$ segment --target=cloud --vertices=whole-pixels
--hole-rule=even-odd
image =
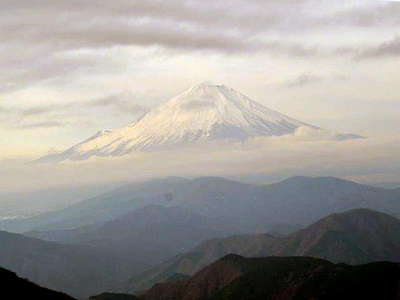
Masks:
[[[398,167],[400,160],[398,153],[399,136],[359,139],[343,141],[327,140],[288,139],[266,138],[254,140],[247,144],[234,147],[228,144],[212,148],[198,148],[191,151],[183,150],[179,151],[144,153],[133,153],[129,156],[106,158],[93,158],[87,161],[69,162],[58,164],[26,164],[22,162],[1,162],[3,175],[0,184],[0,189],[4,191],[14,189],[18,190],[55,186],[68,186],[81,185],[87,183],[97,183],[117,181],[130,181],[163,176],[236,176],[250,174],[268,174],[272,177],[280,179],[298,174],[317,176],[363,177],[368,178],[380,174],[384,174],[388,177],[400,176]],[[126,168],[133,165],[135,168]],[[41,174],[39,179],[36,174]]]
[[[304,73],[300,75],[292,80],[285,83],[285,87],[286,86],[290,88],[302,87],[308,85],[320,82],[324,80],[324,78],[320,76],[309,73]]]
[[[69,1],[65,0],[55,1],[22,0],[17,3],[2,1],[1,6],[3,13],[1,35],[10,43],[40,42],[33,48],[44,51],[49,50],[58,51],[72,48],[91,47],[106,47],[112,45],[158,45],[170,48],[189,49],[206,49],[226,51],[247,50],[252,48],[251,38],[256,35],[274,30],[283,31],[315,28],[317,26],[328,26],[329,22],[321,23],[321,20],[338,19],[338,22],[346,23],[346,18],[351,19],[365,12],[373,13],[376,7],[365,9],[343,9],[349,6],[345,1],[339,1],[343,7],[342,11],[345,16],[342,21],[335,13],[335,9],[329,10],[329,4],[325,1],[300,0],[296,1],[283,0],[263,1],[254,1],[234,0],[228,7],[224,1],[204,2],[171,0],[167,2],[155,0],[141,1],[118,0],[107,5],[103,1],[95,0],[85,3],[75,0]],[[28,54],[34,54],[35,50],[29,49]],[[393,11],[385,6],[387,12]],[[48,18],[51,14],[55,18]]]
[[[345,1],[340,0],[334,4],[328,1],[302,0],[295,1],[289,0],[254,1],[233,0],[228,7],[224,1],[219,0],[211,2],[174,0],[168,1],[153,0],[141,1],[119,0],[108,3],[98,0],[84,2],[77,0],[25,0],[15,1],[5,0],[0,2],[0,34],[3,38],[0,47],[4,54],[0,59],[0,92],[11,92],[40,82],[59,77],[91,65],[103,63],[86,57],[67,60],[55,55],[61,53],[82,48],[99,49],[114,47],[136,47],[147,48],[154,47],[185,52],[202,51],[229,54],[247,54],[256,51],[300,57],[312,57],[320,54],[318,45],[310,47],[309,43],[289,41],[291,32],[311,32],[340,25],[357,26],[367,23],[374,25],[383,23],[393,25],[392,19],[398,20],[399,5],[392,3],[370,5],[375,1],[369,1],[364,5],[351,6]],[[278,34],[281,40],[267,39]]]
[[[367,1],[362,5],[339,11],[335,13],[329,18],[325,22],[338,25],[345,25],[361,27],[367,28],[370,27],[387,27],[396,26],[400,25],[400,20],[398,17],[400,13],[400,3],[391,2],[387,1]]]
[[[329,81],[343,81],[348,79],[347,76],[342,74],[324,75],[315,74],[310,72],[305,72],[292,79],[287,81],[283,83],[283,86],[289,88],[296,88],[303,87]]]
[[[66,125],[58,121],[42,121],[44,122],[39,122],[23,124],[16,127],[19,129],[25,129],[23,130],[30,129],[36,129],[51,128],[62,127]]]
[[[57,1],[41,0],[22,0],[18,1],[1,1],[0,34],[7,43],[0,46],[4,52],[2,60],[19,68],[24,68],[23,62],[34,61],[51,53],[86,47],[108,47],[117,45],[158,46],[175,49],[192,50],[208,50],[228,52],[237,51],[244,52],[264,47],[254,42],[253,37],[276,30],[284,33],[291,30],[308,30],[322,26],[332,25],[327,20],[335,20],[339,23],[345,23],[366,13],[375,14],[377,7],[383,11],[378,14],[386,17],[375,21],[384,23],[390,13],[396,16],[393,5],[379,6],[371,8],[342,9],[344,16],[340,17],[334,12],[327,9],[331,5],[325,1],[300,0],[296,1],[281,0],[263,1],[252,1],[234,0],[228,7],[223,1],[205,2],[171,0],[167,2],[156,0],[139,1],[119,0],[112,3],[96,0],[83,3],[77,0],[61,0]],[[345,1],[339,1],[344,8],[348,6]],[[358,22],[350,22],[352,26]]]
[[[0,106],[0,112],[1,114],[8,113],[10,112],[10,108],[6,107]]]
[[[28,109],[22,110],[20,112],[21,115],[26,117],[29,116],[34,116],[46,114],[60,109],[64,107],[61,105],[59,106],[51,106],[37,107],[33,107]]]
[[[110,107],[119,110],[120,112],[132,115],[141,115],[149,111],[149,107],[136,103],[137,101],[136,96],[130,93],[125,92],[121,93],[115,94],[102,98],[96,99],[85,104],[85,106],[90,107]]]
[[[360,139],[365,137],[354,134],[347,134],[339,133],[324,129],[319,128],[315,128],[301,126],[301,127],[297,128],[293,135],[287,138],[292,138],[296,140],[311,141],[343,141],[355,139]]]
[[[24,129],[61,127],[61,123],[55,122],[52,120],[54,117],[61,118],[66,115],[72,115],[76,112],[84,110],[90,111],[94,111],[95,108],[104,108],[111,109],[120,113],[129,115],[133,117],[139,115],[141,115],[149,111],[149,107],[139,104],[138,98],[135,94],[127,92],[122,92],[107,96],[82,102],[76,102],[62,103],[40,106],[35,106],[28,108],[24,108],[0,106],[0,113],[4,114],[3,118],[7,117],[10,120],[15,120],[11,123],[17,122],[23,125],[15,126],[12,128]],[[36,117],[42,120],[38,123],[30,123],[24,125],[27,122],[35,121]],[[50,119],[48,120],[42,121],[45,119]]]
[[[398,36],[393,39],[389,41],[384,42],[376,47],[372,47],[363,51],[360,52],[356,57],[356,59],[360,60],[367,59],[379,58],[392,57],[396,57],[400,56],[400,36]]]

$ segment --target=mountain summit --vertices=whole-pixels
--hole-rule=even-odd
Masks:
[[[233,141],[244,141],[251,137],[266,136],[280,136],[294,133],[299,128],[318,129],[316,127],[291,118],[268,108],[250,99],[244,95],[226,86],[207,83],[202,83],[192,87],[169,101],[157,107],[146,114],[142,118],[126,127],[113,130],[102,130],[92,137],[74,146],[62,153],[50,155],[39,160],[42,161],[61,161],[66,159],[79,160],[86,159],[92,156],[119,156],[127,154],[133,151],[155,151],[169,149],[179,146],[195,145],[207,142],[232,140]]]

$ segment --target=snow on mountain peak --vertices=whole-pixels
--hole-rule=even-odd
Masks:
[[[190,88],[182,93],[152,110],[136,122],[132,123],[128,126],[110,131],[101,131],[85,141],[74,146],[60,154],[52,155],[42,158],[41,161],[59,161],[67,159],[79,160],[88,158],[92,156],[118,156],[127,154],[133,151],[156,151],[189,145],[191,146],[201,143],[224,140],[244,141],[252,137],[265,136],[280,136],[295,133],[298,128],[303,127],[317,130],[317,127],[303,123],[264,106],[250,99],[244,95],[224,85],[216,85],[208,82],[204,82]]]
[[[198,88],[210,88],[221,87],[224,85],[220,85],[213,83],[215,82],[209,81],[204,81],[195,85],[188,89],[191,90]]]

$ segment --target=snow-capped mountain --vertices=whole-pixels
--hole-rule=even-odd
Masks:
[[[156,151],[189,145],[191,146],[207,142],[225,140],[244,141],[252,137],[265,136],[280,136],[294,133],[300,127],[304,128],[317,129],[317,127],[299,121],[272,110],[252,100],[240,93],[226,86],[203,83],[193,87],[152,110],[137,121],[125,127],[113,130],[105,130],[74,146],[62,153],[49,155],[40,159],[40,161],[60,161],[68,159],[77,160],[87,159],[92,156],[119,156],[127,154],[133,151]]]

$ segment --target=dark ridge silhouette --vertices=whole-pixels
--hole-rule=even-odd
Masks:
[[[22,299],[56,300],[73,300],[75,299],[63,293],[58,292],[45,288],[36,285],[25,279],[20,278],[14,273],[5,269],[1,268],[0,269],[1,295],[0,299],[13,299],[17,300]]]
[[[132,295],[123,294],[109,293],[104,293],[99,295],[90,297],[89,300],[138,300],[140,299]]]

